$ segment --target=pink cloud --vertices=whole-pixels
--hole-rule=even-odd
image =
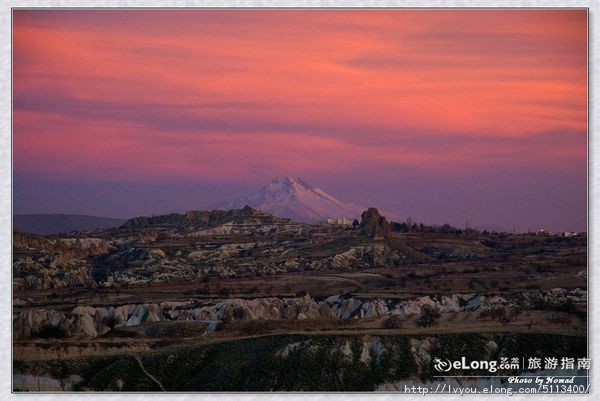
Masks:
[[[378,11],[154,12],[86,12],[16,10],[14,14],[14,140],[15,170],[33,174],[111,180],[195,179],[205,176],[239,177],[267,170],[290,173],[327,170],[341,173],[362,164],[371,167],[418,166],[461,174],[476,166],[538,166],[584,159],[587,122],[586,17],[585,11]],[[540,147],[542,135],[559,132],[562,139]],[[426,146],[427,141],[445,143],[449,146]]]

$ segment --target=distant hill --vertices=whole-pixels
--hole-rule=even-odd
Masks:
[[[52,234],[75,231],[83,231],[108,228],[119,226],[125,223],[126,219],[111,218],[85,215],[57,214],[23,214],[13,216],[13,227],[18,230],[25,232],[45,235]]]

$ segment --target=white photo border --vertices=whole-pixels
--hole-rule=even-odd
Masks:
[[[599,328],[599,321],[593,312],[599,299],[595,290],[600,283],[592,267],[599,265],[599,244],[595,234],[600,222],[598,217],[599,206],[592,201],[600,196],[600,186],[597,162],[600,146],[593,134],[599,123],[600,92],[594,77],[600,76],[600,63],[597,59],[600,28],[600,0],[581,1],[535,0],[409,0],[402,1],[382,0],[327,0],[283,1],[261,0],[208,0],[202,1],[181,0],[2,0],[0,7],[0,313],[0,382],[0,400],[16,399],[57,400],[66,397],[70,399],[135,400],[162,399],[165,395],[149,393],[104,394],[100,393],[50,394],[39,393],[17,394],[12,393],[12,346],[11,339],[12,317],[12,157],[12,71],[11,60],[12,8],[245,8],[424,8],[589,8],[588,31],[588,342],[592,368],[590,372],[590,395],[552,395],[552,399],[564,399],[595,398],[600,392],[600,378],[596,373],[595,363],[600,363],[599,337],[593,335]],[[316,401],[325,400],[345,401],[373,399],[390,401],[409,396],[401,393],[285,393],[271,394],[255,393],[168,393],[170,400],[191,400],[200,398],[204,400],[271,401],[282,399],[293,401],[308,400]],[[487,395],[484,399],[499,400],[505,399],[506,395]],[[519,399],[527,397],[541,398],[548,395],[512,395]],[[453,400],[463,399],[458,395],[436,395]]]

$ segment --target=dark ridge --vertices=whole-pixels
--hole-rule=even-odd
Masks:
[[[17,214],[13,216],[13,228],[17,229],[24,232],[45,235],[64,233],[75,231],[87,231],[117,227],[124,223],[125,219],[112,218],[86,215],[58,214]]]

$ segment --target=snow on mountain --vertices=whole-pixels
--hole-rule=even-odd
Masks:
[[[310,223],[316,223],[328,218],[338,219],[343,218],[351,219],[359,218],[364,208],[355,205],[344,203],[319,188],[313,188],[299,178],[285,177],[273,179],[268,185],[261,188],[254,194],[215,205],[216,209],[228,209],[241,208],[247,205],[260,210],[268,212],[280,217],[290,218],[295,221]]]

